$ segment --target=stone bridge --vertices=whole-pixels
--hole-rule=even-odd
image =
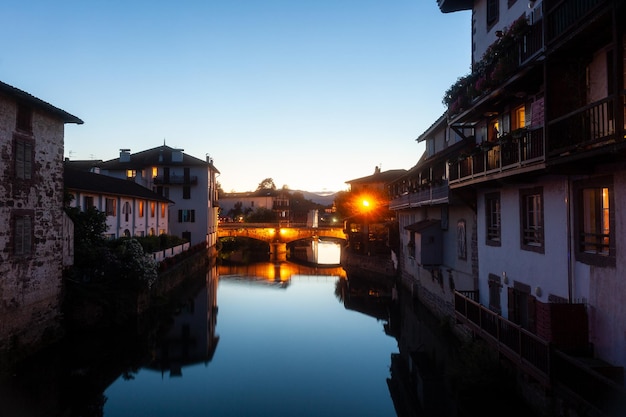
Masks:
[[[291,223],[287,224],[265,223],[220,223],[218,229],[218,238],[231,237],[242,237],[255,239],[268,243],[274,260],[286,260],[286,244],[301,239],[321,238],[325,237],[346,240],[346,236],[342,227],[309,227],[305,224],[297,224]]]

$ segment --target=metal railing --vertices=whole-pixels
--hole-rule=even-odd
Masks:
[[[487,341],[497,346],[498,350],[546,386],[550,384],[550,346],[548,342],[540,338],[516,324],[506,319],[459,292],[455,290],[455,310],[457,319],[460,319],[480,334]]]
[[[500,172],[544,161],[544,140],[543,127],[507,135],[496,142],[483,144],[477,147],[471,154],[449,163],[449,170],[450,182],[452,183]]]
[[[595,7],[608,2],[605,0],[547,0],[544,3],[545,17],[547,20],[547,25],[546,42],[550,43],[562,35],[571,31],[571,28],[588,23],[589,19],[585,19]]]
[[[435,185],[430,185],[422,189],[407,192],[390,200],[389,207],[391,210],[395,210],[405,208],[414,207],[435,202],[439,202],[446,201],[448,197],[449,189],[447,180],[442,180],[441,182]]]
[[[583,107],[556,119],[548,122],[549,139],[548,144],[548,153],[552,155],[596,146],[615,141],[623,141],[623,126],[618,126],[616,122],[620,119],[616,117],[616,109],[623,112],[621,119],[623,121],[626,117],[626,103],[624,91],[620,93],[606,98]],[[622,132],[622,137],[616,133]]]

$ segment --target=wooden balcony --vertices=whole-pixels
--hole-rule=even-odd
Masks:
[[[534,166],[540,166],[544,161],[544,137],[542,128],[526,130],[507,135],[494,142],[490,142],[479,145],[467,155],[462,155],[455,161],[449,162],[449,176],[451,185],[473,180],[488,179],[492,177],[499,177],[518,174],[522,168],[525,172]]]
[[[397,210],[423,206],[428,205],[446,203],[448,202],[448,195],[449,189],[447,180],[442,180],[439,184],[426,186],[419,189],[409,191],[390,200],[389,205],[389,210]]]
[[[597,148],[606,145],[625,141],[624,119],[626,121],[626,105],[625,92],[622,90],[621,94],[617,94],[591,104],[548,122],[548,142],[547,146],[549,157],[564,155]]]

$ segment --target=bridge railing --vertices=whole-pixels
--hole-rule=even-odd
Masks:
[[[282,222],[278,223],[274,222],[270,223],[257,223],[235,222],[221,222],[218,227],[225,229],[255,228],[297,228],[304,229],[308,228],[317,229],[332,229],[343,228],[343,224],[331,225],[326,225],[326,224],[316,227],[309,226],[306,222]]]

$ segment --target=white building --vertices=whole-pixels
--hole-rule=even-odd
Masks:
[[[133,181],[153,191],[174,203],[169,212],[168,222],[170,233],[189,240],[192,245],[204,242],[211,248],[217,243],[218,201],[216,177],[219,173],[208,156],[205,161],[186,154],[180,149],[175,149],[164,145],[132,154],[129,149],[121,149],[119,158],[102,162],[99,167],[101,173],[114,177]]]
[[[91,172],[71,168],[71,162],[67,161],[65,165],[64,178],[66,192],[74,196],[69,206],[81,208],[81,212],[93,207],[102,212],[106,213],[107,237],[114,239],[121,237],[138,237],[169,234],[169,206],[173,203],[164,197],[134,182]]]

